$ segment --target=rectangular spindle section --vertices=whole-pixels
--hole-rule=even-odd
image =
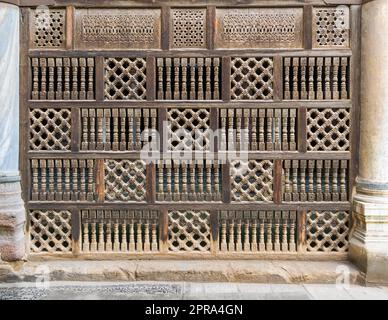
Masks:
[[[349,191],[348,187],[349,179],[348,160],[283,160],[283,200],[287,202],[329,202],[348,201],[348,195]]]
[[[271,150],[295,151],[297,147],[296,140],[296,123],[297,109],[256,109],[245,108],[241,109],[219,109],[219,150],[224,151],[273,151]]]
[[[107,252],[116,253],[157,252],[159,251],[159,212],[148,210],[81,210],[81,249],[83,253]]]
[[[95,200],[95,160],[85,159],[31,159],[31,175],[32,179],[31,200],[36,201],[91,201]]]
[[[221,94],[221,58],[157,58],[157,100],[220,100]]]
[[[32,89],[31,100],[94,100],[95,92],[94,84],[95,82],[95,63],[94,58],[75,58],[60,57],[56,58],[31,58]]]
[[[350,57],[292,57],[294,58],[285,57],[283,63],[283,78],[284,96],[286,100],[339,100],[350,99]]]
[[[81,111],[81,125],[82,129],[81,140],[81,150],[93,150],[118,151],[139,151],[148,143],[157,143],[157,136],[156,132],[158,119],[157,118],[158,113],[157,109],[120,108],[100,109],[91,109],[83,108]]]
[[[222,180],[221,165],[217,161],[203,160],[194,161],[176,160],[159,161],[156,167],[156,192],[158,201],[199,201],[203,202],[212,201],[221,201],[222,187]]]
[[[296,211],[251,211],[219,211],[219,252],[251,253],[258,252],[296,252]]]

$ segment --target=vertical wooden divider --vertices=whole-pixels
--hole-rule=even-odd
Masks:
[[[74,49],[73,35],[74,31],[74,14],[75,10],[74,6],[70,6],[72,5],[66,7],[66,48],[67,50],[71,50]]]
[[[304,210],[301,210],[297,211],[297,251],[300,252],[305,252],[306,250],[306,220],[307,212],[304,208]]]
[[[72,253],[75,255],[79,254],[81,250],[81,222],[80,210],[76,209],[72,209],[71,212],[72,216],[71,219],[71,223],[72,243]]]
[[[216,10],[215,6],[207,6],[207,24],[206,22],[207,30],[207,48],[210,50],[214,50],[214,45],[215,25],[215,10]]]
[[[155,188],[156,184],[156,178],[155,163],[151,162],[147,164],[146,171],[146,180],[147,184],[146,185],[146,195],[147,203],[155,203],[156,197],[156,192]]]
[[[312,49],[312,20],[313,6],[311,5],[305,5],[303,11],[303,25],[304,49],[308,50]]]
[[[105,83],[104,78],[104,57],[100,56],[96,56],[95,67],[95,90],[96,98],[95,96],[96,101],[100,102],[104,101],[104,87]]]
[[[231,84],[230,80],[231,76],[231,58],[229,57],[223,57],[222,60],[222,77],[221,81],[222,81],[221,89],[222,91],[221,96],[223,101],[225,102],[229,102],[231,97],[231,92],[230,94],[231,88]]]
[[[81,115],[80,108],[78,107],[73,107],[71,110],[71,151],[74,152],[79,152],[80,150],[80,146],[81,140],[80,142],[81,134]]]
[[[161,9],[161,46],[162,50],[169,50],[169,46],[170,28],[170,8],[165,6],[164,5]]]
[[[104,170],[104,159],[96,159],[96,188],[97,198],[97,202],[100,203],[104,202],[105,194],[104,175],[105,177]]]
[[[230,168],[230,164],[229,160],[225,160],[227,161],[222,165],[222,189],[223,198],[222,196],[223,202],[224,203],[230,203],[231,201],[231,183]]]
[[[160,209],[159,224],[159,244],[160,252],[163,253],[167,253],[168,251],[168,211],[165,207]]]
[[[280,204],[282,201],[282,160],[278,159],[277,159],[275,160],[274,161],[274,197],[273,199],[275,204]]]
[[[274,84],[273,91],[274,101],[277,102],[281,101],[283,98],[283,59],[281,56],[277,55],[273,57],[273,64],[274,64],[273,68],[274,75],[273,86]]]
[[[156,68],[155,57],[150,57],[150,56],[146,58],[146,67],[147,85],[147,89],[146,87],[147,93],[147,101],[154,101],[156,97]]]
[[[219,250],[218,251],[219,235],[219,228],[218,215],[218,211],[216,210],[211,210],[210,213],[210,220],[211,240],[211,246],[210,250],[212,254],[217,254]]]
[[[298,118],[297,116],[298,122],[297,120],[298,136],[298,151],[301,153],[306,153],[307,149],[307,108],[305,107],[301,107],[299,108],[298,109]]]

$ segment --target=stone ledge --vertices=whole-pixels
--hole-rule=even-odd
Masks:
[[[239,282],[293,284],[308,283],[335,284],[337,279],[341,277],[342,271],[347,269],[350,283],[363,283],[363,274],[349,262],[331,261],[255,261],[251,260],[239,261],[223,261],[219,260],[205,261],[192,260],[178,261],[155,260],[107,261],[86,261],[75,260],[71,261],[20,262],[11,264],[0,264],[0,282],[36,281],[47,275],[51,281],[179,281],[202,282]]]

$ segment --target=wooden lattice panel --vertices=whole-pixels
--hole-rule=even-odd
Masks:
[[[160,17],[160,9],[111,9],[77,9],[75,17],[75,42],[78,49],[110,49],[113,47],[123,49],[160,49],[161,22]]]
[[[240,8],[232,8],[222,9],[220,8],[216,10],[216,32],[215,47],[220,48],[298,48],[302,47],[303,10],[300,8]]]
[[[284,184],[283,189],[283,195],[284,201],[307,201],[311,202],[316,201],[348,201],[348,184],[349,176],[347,160],[284,160],[283,168],[284,172],[283,180]]]
[[[329,8],[325,7],[313,9],[313,48],[344,48],[349,47],[350,29],[349,31],[350,25],[349,8],[345,6],[339,6],[335,8]]]
[[[179,9],[171,9],[171,25],[170,44],[172,49],[189,48],[206,48],[206,9],[198,8],[200,9],[192,8],[181,8]]]
[[[40,109],[30,109],[30,149],[35,150],[64,150],[62,151],[70,150],[71,146],[71,109],[59,109],[44,108]]]
[[[308,251],[339,252],[344,252],[348,250],[349,224],[349,213],[344,211],[310,211],[307,213],[306,226],[306,237],[307,249]]]
[[[296,252],[296,211],[221,211],[219,214],[219,250],[222,252],[256,252],[261,251],[290,252]]]
[[[221,165],[216,161],[186,161],[166,160],[159,162],[156,171],[156,176],[157,182],[156,189],[158,201],[221,201],[221,189],[222,185],[221,176]]]
[[[221,58],[157,58],[157,96],[158,100],[219,100],[221,95]]]
[[[158,211],[140,210],[81,210],[82,228],[82,249],[83,253],[92,252],[157,252],[159,249],[159,236],[158,232],[159,216]]]
[[[95,70],[94,65],[94,58],[72,58],[66,57],[64,58],[59,57],[55,58],[31,58],[32,74],[32,93],[31,98],[34,100],[94,100],[94,74]]]
[[[231,189],[232,201],[238,202],[243,201],[264,201],[268,202],[273,200],[273,160],[233,160],[230,165],[231,167]]]
[[[209,150],[210,140],[209,142],[210,114],[210,109],[193,109],[173,108],[167,110],[168,118],[167,131],[167,149],[171,151],[188,150],[204,151]]]
[[[308,151],[348,151],[350,147],[350,122],[351,120],[350,109],[308,109],[307,114],[307,147]]]
[[[104,164],[105,172],[105,199],[108,201],[145,201],[146,195],[146,165],[144,161],[138,160],[134,161],[126,160],[116,160],[112,159],[110,160],[106,160]]]
[[[297,113],[296,109],[263,109],[252,109],[248,108],[234,109],[219,109],[219,123],[221,134],[219,138],[220,144],[220,150],[246,150],[259,151],[273,150],[296,151],[296,117]]]
[[[50,252],[48,253],[59,252],[68,252],[72,251],[71,226],[71,213],[66,210],[59,211],[49,210],[31,210],[29,214],[30,224],[30,249],[33,253]]]
[[[105,72],[104,76],[105,88],[105,100],[146,100],[146,60],[143,58],[106,58],[104,64],[104,68]]]
[[[31,199],[34,201],[92,201],[95,199],[95,160],[75,159],[31,159],[32,190]]]
[[[35,48],[50,49],[59,49],[64,47],[65,43],[66,14],[64,9],[52,9],[40,7],[30,11],[30,46]]]
[[[231,100],[239,100],[254,99],[267,100],[273,98],[273,59],[268,57],[235,57],[231,59]]]
[[[129,150],[140,150],[147,142],[156,140],[157,126],[157,117],[158,113],[157,109],[137,108],[112,108],[106,109],[85,108],[81,109],[82,123],[81,150],[88,150],[124,151]]]
[[[168,212],[168,245],[169,251],[185,251],[189,252],[198,251],[205,252],[210,250],[210,244],[211,240],[210,231],[210,213],[207,211],[181,211],[176,210]]]
[[[284,58],[284,99],[301,100],[328,100],[349,99],[349,67],[350,61],[348,57],[294,57],[292,58]]]

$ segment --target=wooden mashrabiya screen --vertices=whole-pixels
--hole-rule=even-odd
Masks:
[[[315,257],[346,257],[350,224],[350,195],[357,166],[359,46],[359,6],[347,0],[348,5],[300,4],[287,7],[287,1],[271,8],[262,1],[245,6],[229,1],[218,4],[185,3],[174,5],[163,2],[126,5],[96,1],[88,6],[62,2],[54,7],[22,7],[22,59],[21,124],[23,189],[28,211],[31,255],[54,254],[76,256],[177,257],[275,257],[301,255],[308,259]],[[144,148],[152,144],[170,157],[148,159],[144,154]],[[178,156],[183,151],[191,153],[189,160]]]

